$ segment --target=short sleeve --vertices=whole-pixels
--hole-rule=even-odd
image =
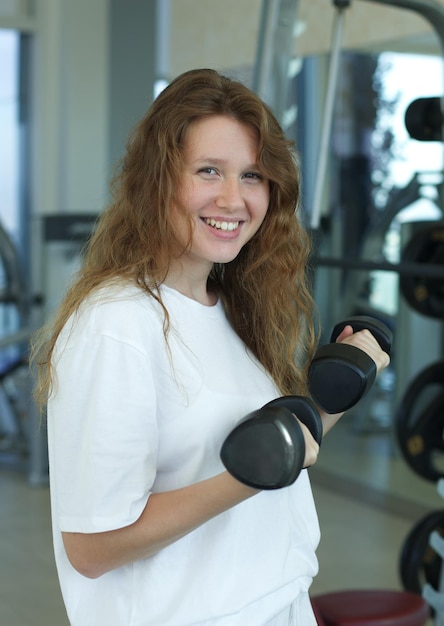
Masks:
[[[56,381],[55,392],[48,405],[49,450],[51,471],[51,489],[57,501],[58,521],[61,530],[87,533],[107,531],[129,525],[138,519],[146,504],[155,477],[158,442],[158,432],[156,420],[156,396],[153,375],[153,365],[145,351],[138,348],[135,341],[130,342],[126,336],[131,336],[130,328],[122,339],[102,332],[93,321],[83,321],[82,328],[71,334],[55,361]]]

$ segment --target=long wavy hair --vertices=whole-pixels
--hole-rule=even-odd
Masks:
[[[53,387],[52,354],[59,334],[67,321],[89,294],[111,279],[130,280],[161,303],[165,318],[164,331],[167,340],[169,317],[157,287],[167,277],[170,261],[185,251],[171,217],[171,209],[179,200],[176,196],[183,169],[183,151],[188,129],[193,122],[212,116],[228,116],[255,129],[258,140],[258,164],[262,173],[270,182],[270,201],[266,216],[259,230],[234,260],[226,264],[214,264],[208,283],[219,292],[232,327],[270,374],[283,395],[305,393],[307,366],[313,353],[316,339],[315,309],[311,294],[308,270],[310,239],[298,216],[300,185],[298,163],[292,142],[288,141],[271,110],[246,86],[211,69],[198,69],[181,74],[158,96],[129,137],[126,153],[111,184],[112,201],[99,218],[96,229],[86,247],[82,266],[59,308],[54,319],[37,333],[33,340],[32,359],[38,366],[37,402],[45,403]]]

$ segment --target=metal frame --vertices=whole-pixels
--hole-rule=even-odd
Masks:
[[[262,0],[262,5],[256,59],[253,76],[253,89],[273,110],[278,120],[282,123],[288,96],[288,80],[290,64],[294,57],[293,48],[297,10],[299,0]]]
[[[369,2],[373,2],[379,4],[392,6],[396,8],[404,8],[418,13],[424,17],[432,26],[436,30],[441,46],[444,55],[444,6],[433,0],[363,0]]]
[[[342,30],[343,10],[348,7],[350,3],[346,1],[332,0],[338,9],[334,40],[334,45],[332,49],[333,65],[329,74],[329,81],[319,155],[315,194],[315,202],[311,219],[311,228],[317,228],[319,224],[321,202],[324,185],[334,99],[336,91],[337,75],[336,65],[338,60],[340,43],[342,36]],[[364,0],[394,7],[407,9],[417,12],[430,22],[437,34],[441,45],[441,53],[444,57],[444,6],[430,0]],[[376,264],[366,261],[359,261],[353,260],[350,264],[350,268],[357,269],[383,269],[408,274],[420,273],[431,277],[442,278],[443,274],[442,266],[425,266],[421,264],[404,263],[400,265],[394,265],[386,263]],[[424,586],[423,595],[426,600],[436,611],[434,622],[435,626],[444,626],[444,565],[441,569],[439,588],[435,590],[429,585]],[[343,259],[320,258],[318,261],[320,265],[345,268],[347,260]],[[444,544],[436,545],[436,536],[432,535],[429,543],[444,554]],[[444,127],[444,95],[441,101],[442,118]],[[439,495],[444,496],[444,490],[442,484],[438,486]]]
[[[282,122],[287,102],[288,92],[288,78],[290,63],[293,58],[293,49],[294,33],[297,16],[298,0],[262,0],[262,6],[256,60],[254,69],[253,88],[271,107],[279,121]],[[338,76],[339,61],[344,28],[345,10],[350,7],[352,0],[332,0],[337,10],[332,40],[327,90],[322,124],[313,202],[310,218],[310,226],[315,231],[319,226],[328,158],[328,151]],[[428,21],[436,32],[444,55],[444,6],[433,0],[363,0],[365,1],[414,11]],[[444,101],[441,105],[444,120]]]
[[[328,149],[330,138],[332,120],[338,77],[338,67],[341,43],[343,34],[344,12],[351,4],[351,0],[333,0],[333,4],[337,7],[337,11],[332,42],[328,83],[318,158],[317,172],[315,182],[314,199],[310,219],[310,227],[315,230],[319,228],[328,157]],[[436,32],[440,43],[442,56],[444,56],[444,7],[433,0],[363,0],[370,2],[411,10],[420,14],[430,23]],[[444,102],[442,98],[441,105],[444,121]]]

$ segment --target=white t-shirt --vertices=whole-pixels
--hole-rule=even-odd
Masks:
[[[83,305],[80,312],[68,323],[59,338],[54,359],[57,377],[54,395],[48,403],[48,429],[51,494],[55,555],[62,592],[72,626],[260,626],[291,604],[298,595],[307,591],[318,567],[315,552],[319,539],[319,528],[307,472],[303,470],[296,482],[288,488],[263,492],[228,510],[153,556],[112,571],[94,580],[83,577],[69,563],[62,542],[61,531],[89,533],[118,529],[137,521],[151,493],[173,490],[224,472],[219,454],[224,439],[239,420],[279,395],[270,377],[246,349],[227,321],[221,302],[208,308],[164,286],[161,294],[172,319],[168,349],[163,336],[163,314],[158,303],[135,286],[115,287],[100,290]]]

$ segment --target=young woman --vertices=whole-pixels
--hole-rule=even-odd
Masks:
[[[306,469],[289,488],[259,492],[233,479],[220,462],[220,450],[226,436],[245,415],[281,395],[306,394],[307,367],[315,347],[314,308],[306,277],[309,240],[297,217],[299,190],[298,169],[293,150],[270,110],[246,87],[211,70],[194,70],[179,76],[155,101],[133,133],[113,188],[113,201],[101,217],[86,252],[83,268],[64,300],[53,325],[42,335],[36,352],[40,367],[39,399],[47,404],[51,494],[55,554],[62,591],[70,621],[75,626],[209,626],[315,625],[307,590],[317,570],[318,523]],[[382,368],[388,359],[368,332],[354,333],[349,326],[339,338],[363,348]],[[302,423],[306,447],[305,467],[315,463],[319,447]],[[322,415],[325,433],[340,416]]]

